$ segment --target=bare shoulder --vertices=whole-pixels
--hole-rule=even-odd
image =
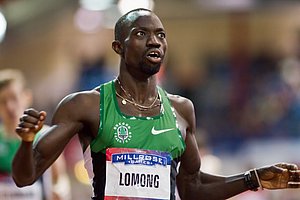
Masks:
[[[177,121],[183,137],[184,138],[186,139],[186,136],[191,133],[191,134],[195,133],[196,128],[196,124],[194,106],[191,100],[187,98],[177,95],[168,94],[168,98],[169,98],[171,103],[175,110]]]
[[[65,117],[70,119],[74,119],[80,120],[80,118],[85,118],[86,114],[88,113],[92,114],[94,110],[98,110],[100,100],[100,96],[99,91],[94,89],[95,90],[76,92],[77,93],[72,93],[64,97],[59,103],[56,109],[53,120],[54,119],[58,118],[60,119]]]
[[[189,115],[193,113],[194,113],[194,106],[191,100],[185,97],[183,97],[179,95],[169,94],[168,92],[168,98],[169,98],[172,105],[179,114],[184,116]]]
[[[63,98],[59,104],[59,108],[61,106],[71,106],[73,105],[78,106],[78,104],[81,106],[85,106],[94,101],[100,100],[99,99],[99,92],[96,90],[92,90],[88,91],[83,91],[70,94]]]

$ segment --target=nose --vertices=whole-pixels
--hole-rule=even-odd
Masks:
[[[155,34],[151,34],[148,39],[147,42],[147,46],[150,47],[154,47],[158,48],[162,45],[161,44],[159,40]]]

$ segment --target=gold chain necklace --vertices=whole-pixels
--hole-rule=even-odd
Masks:
[[[159,99],[159,93],[157,93],[157,95],[154,100],[149,106],[145,106],[137,103],[134,99],[123,87],[119,79],[120,78],[116,78],[116,80],[119,85],[121,89],[128,98],[126,98],[122,96],[116,91],[116,95],[122,99],[121,103],[124,105],[126,105],[126,102],[130,103],[135,106],[138,110],[143,111],[149,110],[161,105],[161,101]],[[159,101],[159,103],[157,104],[155,104],[158,99]],[[131,99],[128,99],[129,98]]]

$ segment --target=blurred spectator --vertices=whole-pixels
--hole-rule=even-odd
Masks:
[[[21,200],[66,200],[71,199],[70,194],[70,187],[68,178],[65,172],[65,165],[63,157],[59,157],[53,166],[43,175],[41,179],[34,184],[23,188],[18,188],[13,181],[11,174],[11,167],[13,158],[20,144],[20,140],[15,132],[15,128],[19,122],[19,119],[23,113],[23,111],[31,105],[32,101],[32,95],[30,90],[26,86],[26,81],[21,72],[17,70],[5,69],[0,71],[0,117],[1,121],[0,130],[0,199]],[[35,138],[42,137],[42,133],[41,133]]]

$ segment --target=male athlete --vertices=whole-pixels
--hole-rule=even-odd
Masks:
[[[296,165],[282,163],[251,170],[240,174],[229,176],[220,176],[204,173],[199,170],[201,164],[195,138],[196,127],[194,109],[192,102],[185,98],[167,93],[157,85],[156,75],[164,59],[167,49],[166,32],[159,18],[151,11],[143,9],[136,9],[126,14],[119,19],[115,27],[115,39],[112,43],[112,48],[120,57],[120,70],[117,78],[93,90],[74,93],[67,96],[59,103],[52,120],[52,126],[33,149],[32,142],[36,133],[43,125],[46,115],[44,111],[39,112],[33,109],[29,109],[25,111],[16,130],[23,141],[13,162],[13,176],[17,185],[22,186],[29,185],[35,182],[62,152],[71,138],[78,134],[80,139],[88,173],[92,182],[93,191],[92,198],[96,200],[109,199],[175,199],[175,190],[177,185],[180,198],[184,200],[202,199],[213,200],[225,199],[248,190],[255,191],[259,188],[272,189],[299,188],[299,172]],[[180,162],[179,171],[176,170]]]

